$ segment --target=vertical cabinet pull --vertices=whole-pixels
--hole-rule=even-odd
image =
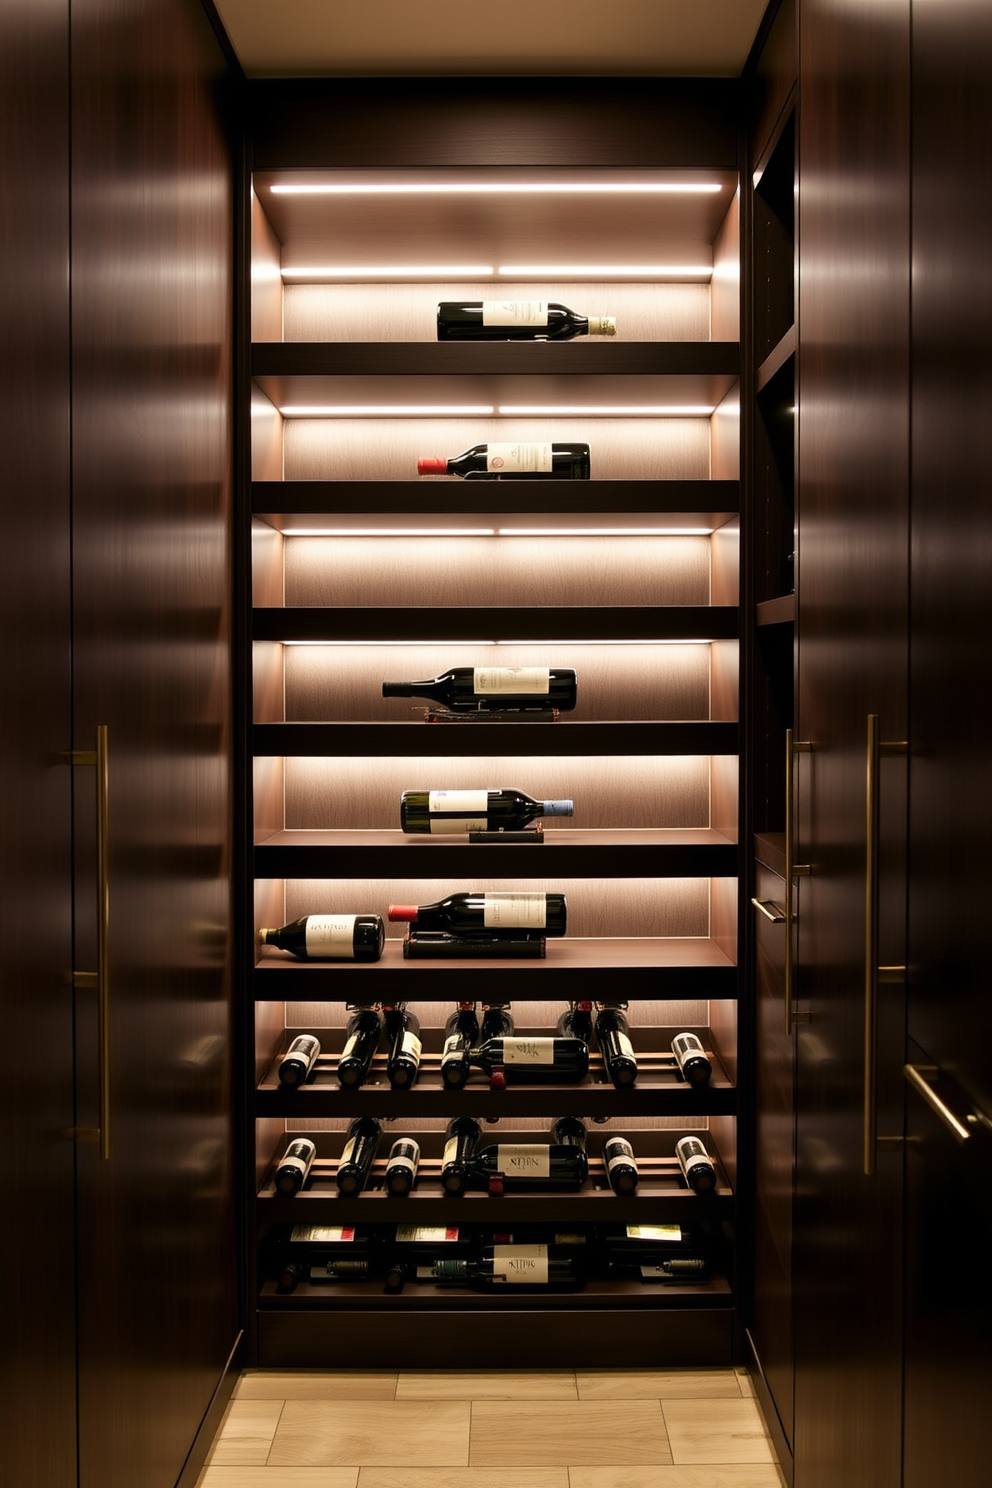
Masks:
[[[809,864],[797,864],[794,860],[794,794],[795,754],[802,752],[810,752],[810,741],[795,741],[792,728],[786,730],[785,789],[785,897],[784,914],[786,939],[784,971],[784,1022],[786,1035],[791,1036],[794,1022],[793,1001],[794,968],[793,959],[794,893],[793,881],[796,876],[808,876],[810,872]]]
[[[96,771],[97,920],[96,924],[97,972],[73,971],[73,985],[78,988],[95,988],[97,993],[99,1124],[96,1129],[76,1128],[74,1134],[77,1140],[99,1142],[101,1160],[110,1158],[110,1020],[109,941],[110,917],[109,894],[109,765],[108,726],[98,725],[96,731],[96,746],[94,751],[74,750],[69,757],[74,765],[94,765]]]
[[[879,966],[878,959],[879,802],[879,768],[883,751],[892,754],[906,753],[907,741],[882,743],[878,715],[870,713],[867,717],[866,775],[866,800],[864,1024],[863,1157],[863,1172],[870,1177],[875,1173],[877,1139],[877,1014],[879,980],[894,981],[905,975],[905,966]]]

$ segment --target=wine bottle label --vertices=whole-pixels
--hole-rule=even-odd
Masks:
[[[319,1053],[319,1043],[316,1037],[312,1035],[299,1035],[294,1039],[289,1047],[286,1057],[296,1057],[308,1060],[314,1055]]]
[[[530,1177],[543,1178],[550,1178],[550,1150],[547,1146],[504,1144],[498,1144],[497,1149],[497,1161],[499,1170],[506,1174],[523,1175]]]
[[[307,917],[306,932],[306,948],[308,956],[321,957],[340,957],[353,955],[353,939],[357,915],[311,915]]]
[[[358,1138],[352,1137],[346,1143],[341,1155],[340,1161],[340,1165],[343,1166],[351,1162],[356,1144]]]
[[[607,1159],[607,1170],[611,1172],[616,1166],[633,1166],[636,1170],[636,1163],[631,1145],[623,1139],[615,1139],[608,1144],[610,1155]]]
[[[440,790],[429,792],[430,834],[448,834],[487,830],[488,790]],[[434,813],[446,813],[441,816]]]
[[[619,1031],[617,1034],[617,1043],[621,1053],[632,1059],[635,1057],[632,1042],[626,1033]]]
[[[422,1042],[418,1036],[410,1031],[403,1032],[399,1054],[407,1056],[415,1062],[419,1062],[422,1050]]]
[[[283,1159],[279,1166],[280,1173],[294,1172],[300,1174],[301,1177],[305,1175],[309,1165],[307,1160],[299,1157],[286,1155]]]
[[[356,1232],[354,1227],[327,1227],[307,1225],[297,1225],[292,1228],[290,1238],[292,1242],[325,1244],[329,1243],[350,1242],[354,1241]]]
[[[464,1056],[465,1046],[462,1038],[458,1035],[452,1035],[445,1040],[441,1058],[442,1065],[456,1061],[462,1062]]]
[[[522,1245],[518,1246],[495,1246],[493,1252],[493,1279],[518,1284],[546,1285],[549,1280],[549,1261],[546,1245]]]
[[[357,1041],[357,1035],[352,1034],[347,1039],[343,1047],[340,1059],[343,1060],[351,1056]]]
[[[627,1225],[626,1230],[627,1238],[640,1240],[657,1241],[668,1243],[682,1243],[682,1233],[680,1225],[647,1226],[639,1225]]]
[[[417,1163],[416,1159],[402,1155],[391,1155],[388,1162],[388,1170],[390,1173],[397,1169],[403,1169],[408,1171],[411,1175],[415,1173],[417,1168]]]
[[[548,328],[548,302],[530,301],[482,301],[482,326],[511,326]]]
[[[457,1242],[459,1235],[458,1227],[397,1226],[395,1238],[398,1243],[434,1243]]]
[[[497,474],[513,472],[548,473],[553,471],[553,452],[551,443],[499,443],[487,445],[486,466],[488,472]]]
[[[480,695],[518,694],[547,696],[550,692],[550,668],[534,667],[509,668],[505,667],[475,667],[473,671],[473,691]]]
[[[547,915],[547,895],[541,891],[499,892],[484,893],[484,927],[489,928],[517,928],[538,929],[546,927]]]
[[[442,1167],[446,1167],[455,1161],[459,1143],[457,1136],[448,1138],[445,1144],[442,1159]]]
[[[554,1040],[550,1038],[533,1038],[529,1039],[503,1038],[503,1060],[505,1064],[554,1065]]]
[[[697,1036],[689,1033],[676,1035],[672,1042],[672,1049],[680,1059],[684,1059],[691,1054],[704,1054],[701,1042]]]
[[[703,1157],[709,1159],[704,1145],[697,1137],[685,1137],[676,1142],[675,1153],[681,1160],[686,1162]]]

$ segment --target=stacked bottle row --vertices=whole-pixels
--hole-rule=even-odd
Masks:
[[[604,1072],[616,1089],[635,1085],[639,1069],[626,1018],[627,1002],[573,1002],[562,1012],[553,1036],[516,1037],[510,1003],[486,1003],[480,1021],[474,1002],[460,1001],[446,1022],[439,1074],[445,1089],[464,1089],[474,1069],[483,1071],[494,1091],[509,1084],[581,1082],[589,1073],[589,1049],[594,1040],[602,1058]],[[373,1059],[385,1038],[387,1080],[393,1089],[410,1089],[419,1074],[423,1050],[419,1020],[404,1002],[351,1004],[343,1049],[336,1062],[336,1077],[342,1088],[359,1088],[368,1078]],[[279,1062],[278,1077],[282,1087],[295,1090],[312,1078],[322,1049],[316,1033],[297,1034]],[[710,1083],[712,1066],[698,1035],[687,1029],[671,1040],[671,1065],[683,1081],[697,1088]]]
[[[437,1178],[445,1196],[457,1199],[472,1190],[483,1190],[495,1198],[508,1191],[575,1192],[583,1187],[589,1176],[586,1124],[579,1117],[565,1116],[553,1121],[547,1143],[496,1142],[481,1146],[482,1126],[473,1116],[455,1116],[448,1124]],[[383,1137],[383,1121],[369,1115],[351,1120],[333,1180],[339,1193],[350,1198],[362,1192],[369,1182]],[[316,1143],[308,1137],[293,1138],[275,1168],[274,1185],[277,1193],[291,1198],[306,1186],[317,1154]],[[404,1136],[393,1141],[385,1161],[383,1188],[393,1197],[406,1197],[417,1184],[421,1149],[415,1139]],[[675,1153],[685,1184],[697,1195],[712,1194],[717,1185],[716,1171],[703,1143],[696,1135],[685,1135],[675,1144]],[[633,1146],[626,1137],[610,1135],[603,1144],[603,1162],[610,1187],[617,1196],[635,1192],[640,1175]]]
[[[700,1224],[593,1226],[569,1230],[525,1225],[502,1230],[458,1225],[442,1227],[414,1226],[333,1227],[302,1225],[275,1227],[265,1246],[266,1267],[278,1293],[292,1293],[300,1283],[377,1282],[385,1292],[401,1292],[407,1283],[494,1288],[580,1288],[585,1282],[637,1280],[646,1283],[698,1285],[722,1265],[722,1236],[715,1226]]]

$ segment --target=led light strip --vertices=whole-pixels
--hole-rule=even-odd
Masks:
[[[715,194],[724,190],[721,183],[706,183],[642,182],[636,183],[588,182],[421,182],[367,183],[277,183],[268,188],[273,194],[286,195],[411,195],[434,194],[608,194],[612,195],[685,194]]]
[[[282,405],[278,411],[285,417],[389,418],[394,417],[473,417],[477,416],[540,417],[709,417],[716,411],[714,405],[623,405],[619,406],[567,405],[421,405]]]
[[[382,265],[350,266],[326,265],[285,266],[279,271],[283,279],[337,278],[346,279],[383,279],[412,277],[443,280],[472,279],[502,276],[525,277],[539,280],[583,278],[674,279],[710,279],[714,271],[711,265],[654,265],[507,265],[498,267],[475,265]]]
[[[286,527],[279,529],[284,537],[424,537],[485,537],[500,536],[515,537],[660,536],[710,536],[715,529],[708,527],[656,527],[651,527],[487,528],[457,528],[449,527],[427,528],[375,527]]]

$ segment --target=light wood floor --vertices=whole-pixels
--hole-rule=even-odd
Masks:
[[[246,1371],[240,1379],[196,1488],[780,1488],[782,1481],[747,1374],[731,1370],[685,1370],[668,1372],[525,1371],[476,1374],[463,1372],[298,1372]]]

